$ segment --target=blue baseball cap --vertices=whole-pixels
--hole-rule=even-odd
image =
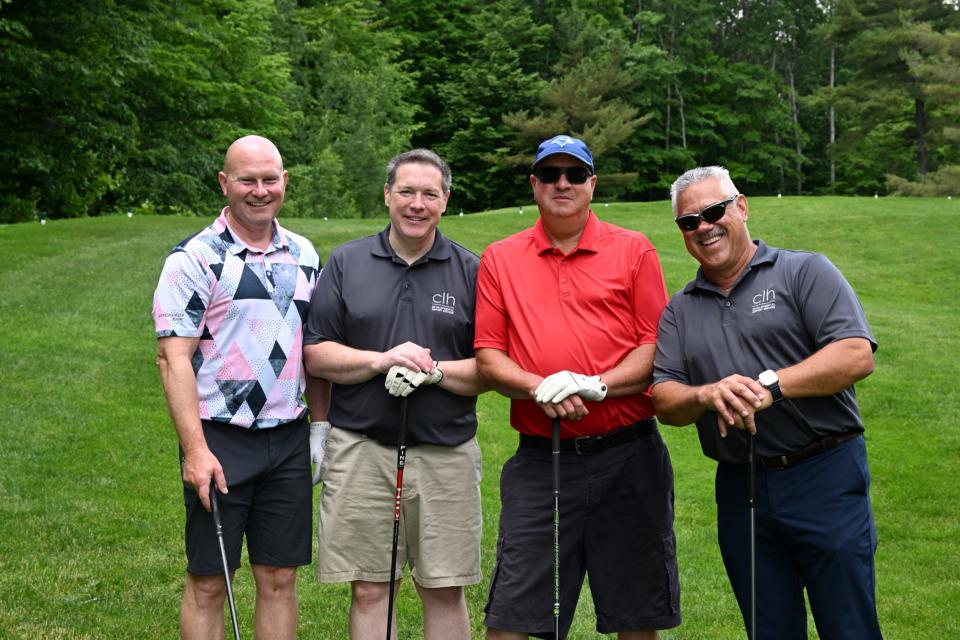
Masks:
[[[579,139],[573,138],[567,135],[558,135],[544,141],[539,145],[535,159],[532,166],[534,170],[541,161],[550,156],[558,154],[563,154],[568,155],[584,163],[590,169],[591,173],[595,172],[592,155],[585,142]]]

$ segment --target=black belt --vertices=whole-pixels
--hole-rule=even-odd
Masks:
[[[572,452],[578,455],[593,455],[609,448],[637,440],[658,431],[654,417],[620,428],[602,435],[560,439],[560,452]],[[544,437],[530,435],[521,433],[519,437],[520,447],[525,447],[552,450],[552,439]]]
[[[778,470],[786,468],[825,452],[862,435],[862,431],[851,431],[846,433],[828,436],[803,449],[787,455],[768,457],[759,459],[759,466],[766,470]]]

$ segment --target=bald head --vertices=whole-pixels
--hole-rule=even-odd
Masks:
[[[235,172],[236,168],[245,164],[252,160],[256,160],[258,164],[267,162],[276,165],[282,172],[283,168],[282,158],[279,151],[272,141],[266,138],[255,135],[248,135],[235,140],[228,149],[224,158],[223,173],[230,175]]]
[[[272,222],[282,206],[288,175],[283,168],[282,159],[275,145],[268,139],[258,136],[245,136],[235,141],[226,152],[223,171],[219,173],[218,178],[222,191],[228,202],[226,210],[227,221],[244,242],[261,248],[272,238]]]

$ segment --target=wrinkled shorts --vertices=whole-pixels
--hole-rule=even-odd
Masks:
[[[414,580],[422,587],[436,588],[477,584],[480,580],[480,543],[482,531],[482,513],[480,501],[481,455],[476,438],[455,446],[419,445],[406,448],[398,543],[397,578],[402,576],[404,566],[409,566]],[[385,445],[349,430],[334,427],[327,440],[326,455],[321,467],[322,490],[318,518],[318,581],[323,582],[359,581],[389,582],[397,474],[397,447]]]

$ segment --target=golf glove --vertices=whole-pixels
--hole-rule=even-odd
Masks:
[[[326,441],[331,429],[331,423],[326,421],[319,421],[315,422],[311,422],[309,439],[311,462],[314,466],[313,479],[313,485],[317,484],[320,479],[320,468],[325,455],[325,447]]]
[[[540,384],[536,391],[536,401],[542,404],[561,402],[569,396],[575,394],[586,400],[601,401],[605,398],[607,391],[607,385],[602,383],[599,376],[588,376],[564,370],[546,377]]]
[[[415,371],[401,365],[392,366],[386,375],[385,387],[390,394],[396,397],[406,397],[419,387],[425,385],[437,384],[442,380],[443,374],[435,360],[433,372]]]

